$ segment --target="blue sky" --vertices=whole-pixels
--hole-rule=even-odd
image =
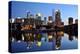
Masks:
[[[52,10],[54,10],[59,9],[61,13],[61,18],[64,23],[67,24],[68,17],[73,17],[75,19],[79,18],[78,17],[78,6],[76,5],[62,4],[46,3],[37,3],[29,2],[25,2],[13,1],[12,4],[12,11],[11,9],[12,14],[11,16],[12,18],[21,17],[26,17],[26,11],[30,11],[31,13],[35,15],[35,14],[40,13],[41,13],[43,17],[42,16],[42,20],[44,16],[45,17],[52,16]]]

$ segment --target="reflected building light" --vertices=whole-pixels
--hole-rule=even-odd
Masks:
[[[60,49],[61,45],[61,38],[62,37],[58,36],[56,38],[56,44],[55,48],[58,49]]]
[[[33,25],[33,28],[36,28],[35,22]]]
[[[29,36],[29,32],[27,35]]]
[[[69,35],[68,34],[64,34],[65,37],[68,38],[69,38]]]
[[[42,37],[42,41],[45,41],[46,38],[44,37]]]
[[[73,36],[73,40],[79,40],[74,36]]]
[[[61,31],[57,33],[59,34],[57,35],[63,36],[65,34],[63,33],[65,32]]]
[[[15,39],[14,38],[13,36],[11,41],[14,42]]]
[[[17,43],[21,43],[21,40],[18,40]]]
[[[52,35],[48,35],[48,41],[51,42],[53,41],[53,36]]]
[[[28,42],[27,49],[33,48],[32,47],[32,42]]]
[[[36,37],[36,34],[35,34],[32,36]]]
[[[38,41],[37,44],[38,47],[40,47],[42,43],[41,41]]]
[[[60,46],[55,45],[57,46],[55,47],[57,50],[60,49]]]
[[[32,36],[32,33],[31,33],[28,35]]]
[[[27,45],[27,49],[30,49],[29,45],[28,47]]]
[[[48,35],[48,39],[52,39],[54,37],[52,35]]]
[[[22,33],[22,40],[24,40],[24,37]]]

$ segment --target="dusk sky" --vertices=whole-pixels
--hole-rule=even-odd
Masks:
[[[27,13],[25,12],[29,11],[33,14],[36,15],[37,13],[41,13],[42,17],[42,19],[45,17],[52,16],[52,11],[55,10],[59,9],[61,13],[61,18],[64,23],[64,24],[68,24],[67,23],[69,17],[73,17],[75,19],[79,18],[78,17],[78,6],[76,5],[62,4],[48,3],[37,3],[29,2],[25,2],[13,1],[12,3],[12,7],[11,11],[12,13],[11,17],[13,18],[20,17],[26,17],[26,15]]]

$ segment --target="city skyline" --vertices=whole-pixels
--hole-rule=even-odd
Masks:
[[[10,1],[12,2],[9,2],[9,23],[8,21],[9,27],[9,38],[8,36],[9,40],[8,42],[9,46],[9,50],[8,51],[12,53],[23,52],[29,52],[40,51],[44,51],[53,50],[51,51],[58,50],[73,49],[78,49],[78,17],[77,19],[78,15],[77,17],[78,13],[78,9],[77,11],[78,6],[76,5],[60,4],[44,3],[27,2],[14,1]]]
[[[50,3],[52,4],[48,3],[40,3],[26,2],[19,2],[15,1],[17,2],[13,1],[12,0],[12,5],[11,14],[12,12],[11,18],[13,18],[22,17],[22,18],[26,17],[27,13],[26,11],[30,11],[32,15],[33,14],[41,13],[42,17],[42,21],[44,18],[45,17],[49,18],[48,17],[48,16],[52,16],[53,13],[51,13],[55,11],[55,10],[59,9],[61,13],[61,18],[65,25],[66,25],[69,23],[67,22],[69,17],[73,17],[73,19],[77,19],[78,18],[77,14],[78,16],[78,6],[76,5],[60,4],[56,4],[52,3],[54,4]],[[73,21],[74,23],[74,20]],[[54,11],[53,11],[53,10],[54,10]]]

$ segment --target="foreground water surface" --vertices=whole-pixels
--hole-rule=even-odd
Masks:
[[[78,47],[78,41],[77,36],[73,35],[72,35],[65,33],[62,35],[61,36],[58,32],[59,36],[58,34],[56,38],[56,35],[54,35],[50,33],[39,33],[41,34],[40,37],[41,35],[41,40],[40,41],[36,41],[36,40],[33,42],[26,42],[22,40],[23,41],[16,41],[14,40],[11,44],[12,49],[11,47],[12,52],[26,52],[37,51],[41,51],[54,50],[59,50],[72,49],[77,49]],[[36,34],[35,33],[35,35],[36,35]]]

